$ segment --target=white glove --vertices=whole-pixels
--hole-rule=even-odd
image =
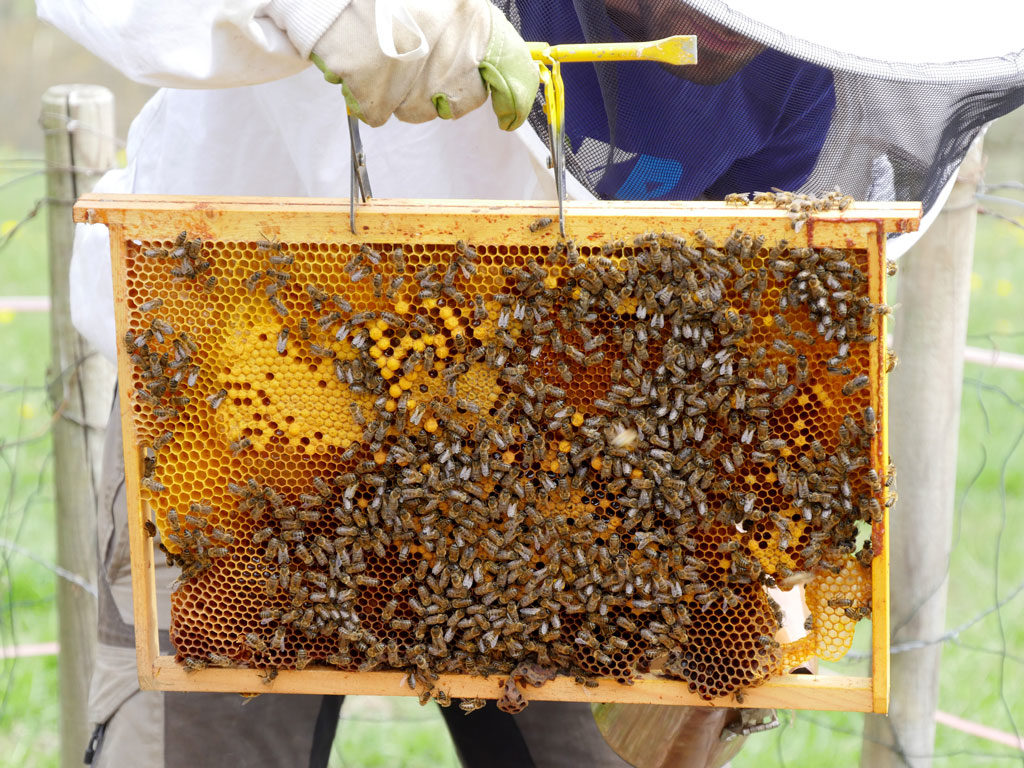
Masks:
[[[509,21],[487,0],[353,0],[313,45],[311,59],[332,83],[341,83],[350,111],[372,127],[383,124],[392,114],[405,122],[422,122],[438,117],[457,118],[485,103],[489,92],[500,127],[513,131],[528,117],[539,83],[538,67],[531,59],[528,48]],[[274,17],[292,37],[289,27],[300,37],[303,26],[301,3]]]

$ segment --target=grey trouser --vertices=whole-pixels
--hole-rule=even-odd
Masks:
[[[89,703],[90,720],[98,725],[89,748],[94,768],[199,768],[229,765],[249,768],[326,767],[342,701],[341,696],[265,695],[247,700],[236,694],[141,692],[137,686],[122,442],[116,397],[106,436],[98,529],[100,564],[98,579],[98,645]],[[454,706],[442,711],[462,763],[469,768],[577,768],[628,768],[601,738],[588,704],[535,702],[515,717],[499,712],[492,704],[467,716]],[[170,585],[176,574],[158,558],[156,574],[161,652],[171,654],[167,633]]]

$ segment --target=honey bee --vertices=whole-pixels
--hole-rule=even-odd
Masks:
[[[529,230],[532,232],[536,232],[549,226],[553,223],[553,219],[549,217],[540,217],[529,225]]]
[[[271,305],[280,316],[285,317],[289,316],[289,311],[281,301],[275,296],[270,296],[268,300]]]
[[[267,652],[268,648],[264,640],[259,635],[250,632],[245,635],[244,639],[245,643],[254,653],[259,654]]]
[[[842,391],[844,395],[849,396],[869,385],[870,380],[868,376],[864,374],[862,374],[849,381],[843,386]]]
[[[891,373],[897,366],[899,361],[898,357],[891,349],[887,349],[885,360],[885,373],[887,374]]]
[[[207,661],[210,666],[225,668],[234,666],[234,661],[228,656],[216,653],[211,651],[207,655]]]
[[[467,715],[486,706],[486,700],[481,698],[475,698],[471,699],[460,699],[458,707]]]
[[[237,455],[241,453],[252,446],[251,438],[243,436],[237,440],[230,443],[229,448],[234,455]]]
[[[211,395],[206,398],[210,406],[213,410],[217,410],[226,398],[228,394],[226,389],[222,388],[218,392]]]

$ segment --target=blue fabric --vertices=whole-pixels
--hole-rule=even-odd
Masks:
[[[691,83],[648,61],[598,65],[613,68],[612,88],[602,94],[595,64],[565,64],[561,70],[566,89],[566,130],[570,144],[603,199],[694,199],[703,196],[720,199],[729,193],[778,188],[795,191],[808,179],[826,137],[836,102],[831,70],[767,49],[724,83],[708,86]],[[554,43],[587,42],[570,0],[548,3],[523,0],[519,5],[524,39]],[[608,163],[609,125],[604,98],[609,95],[615,111],[615,153]]]

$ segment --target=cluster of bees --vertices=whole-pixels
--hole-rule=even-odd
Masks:
[[[800,231],[813,213],[832,210],[845,211],[854,201],[853,196],[845,195],[837,188],[820,196],[789,192],[774,188],[772,192],[756,192],[751,194],[735,193],[726,196],[725,202],[736,205],[757,205],[786,210],[792,223],[794,231]]]
[[[195,586],[224,558],[247,557],[260,578],[255,620],[229,644],[179,650],[186,667],[249,665],[266,671],[324,664],[347,670],[402,669],[423,700],[448,698],[433,682],[442,674],[506,675],[502,709],[516,711],[526,704],[518,687],[567,673],[584,685],[601,675],[627,682],[648,671],[680,679],[709,700],[758,684],[778,670],[781,611],[763,588],[788,587],[874,557],[863,524],[880,521],[891,473],[882,478],[871,463],[878,425],[870,403],[865,350],[877,342],[876,319],[887,310],[868,298],[868,279],[855,252],[772,244],[737,229],[725,241],[650,232],[583,253],[572,241],[558,242],[543,254],[499,266],[503,288],[488,295],[470,290],[483,263],[474,247],[460,240],[446,262],[415,265],[401,248],[364,245],[336,268],[336,286],[305,284],[298,307],[290,267],[303,255],[274,240],[257,243],[266,265],[243,280],[238,291],[264,298],[282,325],[273,345],[282,356],[300,347],[353,395],[348,407],[363,437],[331,455],[332,473],[311,477],[305,488],[281,488],[271,476],[239,478],[227,484],[238,525],[232,534],[211,524],[209,506],[193,504],[182,522],[172,509],[159,534],[169,562],[181,566],[183,588]],[[128,334],[123,342],[141,380],[134,394],[161,424],[179,415],[201,376],[194,342],[155,316]],[[173,249],[148,249],[143,256],[170,261],[173,278],[213,288],[202,241],[180,233]],[[492,371],[501,393],[492,403],[465,397],[459,382],[481,368]],[[174,437],[169,431],[144,448],[143,485],[154,499],[164,488],[156,473],[158,451]],[[370,284],[377,309],[356,308],[344,295],[344,284]],[[229,449],[239,460],[257,449],[248,435],[236,435]],[[205,407],[217,411],[229,393],[208,386]],[[832,424],[812,424],[815,409],[844,414]],[[136,318],[150,318],[161,306],[159,298],[140,305]],[[860,619],[871,609],[850,605]],[[482,702],[462,702],[467,713]]]

